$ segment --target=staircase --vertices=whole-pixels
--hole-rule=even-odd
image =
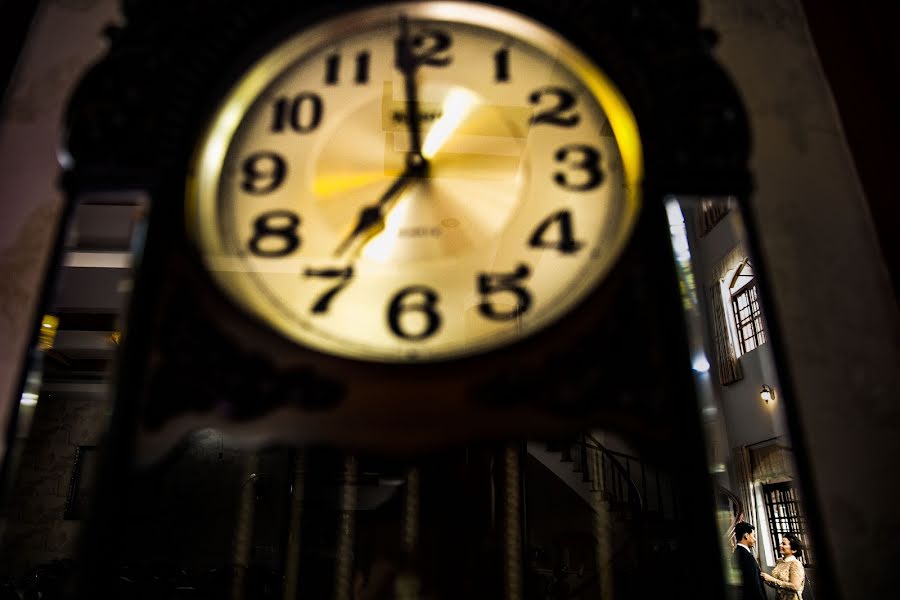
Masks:
[[[678,519],[678,510],[673,482],[668,474],[661,472],[637,457],[608,449],[590,434],[585,434],[570,442],[545,444],[529,443],[527,447],[529,454],[551,471],[570,488],[591,505],[593,494],[599,492],[613,516],[632,518],[638,514],[643,518],[653,521]]]
[[[616,597],[635,597],[640,594],[639,573],[648,571],[647,565],[661,565],[648,570],[662,573],[663,565],[667,564],[666,557],[673,547],[667,533],[679,519],[677,484],[670,475],[645,462],[638,457],[608,449],[592,435],[586,434],[571,440],[549,444],[531,443],[527,445],[528,453],[583,499],[595,514],[602,507],[607,514],[607,550],[601,554],[607,556],[606,563],[591,573],[560,575],[554,570],[550,580],[559,581],[561,577],[570,585],[566,598],[579,598],[582,590],[590,597],[604,589],[614,589]],[[724,536],[724,549],[732,542],[735,523],[744,520],[744,509],[739,497],[724,487],[717,486],[716,499],[722,527],[729,527]],[[606,584],[596,581],[604,576],[604,569],[608,570]],[[556,596],[537,594],[536,598]],[[562,563],[562,573],[566,572],[566,565]],[[602,545],[598,537],[598,549]]]
[[[592,435],[586,434],[571,440],[549,444],[529,443],[526,448],[530,456],[551,472],[582,499],[595,515],[593,534],[600,562],[583,572],[574,572],[565,559],[543,575],[546,583],[534,598],[555,598],[553,587],[561,582],[567,591],[561,597],[571,598],[592,597],[636,597],[640,565],[653,562],[655,554],[667,552],[669,547],[665,532],[671,529],[666,525],[678,519],[678,506],[672,478],[635,456],[610,450]],[[566,542],[552,544],[546,551],[555,556],[567,555]]]

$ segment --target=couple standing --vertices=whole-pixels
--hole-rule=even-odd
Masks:
[[[755,541],[754,527],[745,521],[735,525],[735,536],[737,543],[732,558],[734,566],[740,570],[742,595],[743,600],[767,600],[763,583],[776,589],[777,600],[799,600],[802,596],[805,580],[805,569],[796,556],[802,551],[802,544],[795,534],[784,534],[779,549],[783,557],[773,569],[772,575],[762,572],[752,552]]]

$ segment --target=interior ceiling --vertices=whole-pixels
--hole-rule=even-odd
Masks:
[[[118,322],[131,286],[132,241],[136,224],[143,213],[143,205],[139,201],[84,201],[77,208],[66,233],[64,253],[55,280],[55,289],[50,311],[59,321],[52,348],[45,353],[44,381],[59,383],[106,379],[117,345]]]

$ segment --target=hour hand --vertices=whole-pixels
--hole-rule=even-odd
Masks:
[[[374,204],[363,207],[358,217],[357,222],[353,229],[344,239],[335,250],[335,256],[341,256],[357,238],[372,231],[374,229],[380,230],[383,226],[384,220],[383,208],[409,184],[417,172],[413,169],[408,168],[391,185]]]

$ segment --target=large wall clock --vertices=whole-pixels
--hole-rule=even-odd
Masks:
[[[662,202],[665,193],[740,194],[747,190],[745,121],[733,88],[706,52],[712,37],[698,28],[694,2],[347,2],[299,8],[296,3],[273,0],[254,4],[195,1],[172,8],[149,2],[123,2],[126,27],[110,29],[110,54],[87,74],[70,103],[68,149],[73,159],[63,181],[73,199],[100,190],[138,190],[153,199],[147,239],[126,332],[118,392],[125,420],[137,426],[139,452],[152,461],[196,427],[220,426],[255,441],[327,442],[362,447],[411,448],[502,436],[555,434],[598,422],[648,436],[672,425],[678,397],[692,394],[678,293]]]
[[[297,33],[263,55],[224,97],[197,150],[188,187],[187,223],[213,279],[233,301],[285,337],[319,351],[362,360],[392,362],[436,361],[492,351],[550,325],[581,302],[614,266],[633,230],[639,207],[642,156],[636,123],[622,94],[594,63],[554,31],[507,9],[453,2],[380,5],[349,12]]]

